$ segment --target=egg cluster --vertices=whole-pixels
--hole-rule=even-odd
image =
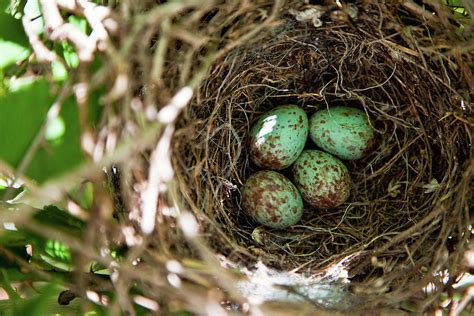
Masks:
[[[255,122],[250,131],[250,159],[258,166],[264,169],[253,174],[246,180],[242,192],[243,210],[258,223],[271,228],[285,228],[299,222],[303,212],[303,200],[316,207],[323,208],[337,207],[346,201],[349,196],[352,182],[347,167],[337,157],[347,160],[361,159],[374,145],[374,132],[364,112],[355,108],[340,106],[322,109],[313,114],[309,120],[304,110],[296,105],[290,104],[276,107],[263,115]],[[308,137],[322,150],[304,150]],[[282,174],[275,171],[290,168],[293,182]]]

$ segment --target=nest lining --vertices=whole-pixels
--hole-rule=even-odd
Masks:
[[[440,251],[449,243],[461,242],[466,231],[464,197],[458,195],[469,186],[464,169],[469,158],[470,125],[459,118],[472,116],[472,104],[462,89],[467,88],[454,61],[435,54],[429,60],[409,39],[426,40],[427,27],[414,27],[412,36],[404,36],[394,30],[390,16],[377,16],[374,7],[368,6],[361,10],[357,23],[350,23],[329,17],[321,27],[297,21],[283,9],[279,24],[250,45],[237,46],[213,65],[209,77],[201,86],[196,97],[179,123],[174,142],[176,180],[185,202],[203,222],[208,242],[216,252],[226,255],[230,260],[251,266],[258,260],[279,269],[315,273],[348,256],[355,256],[348,266],[354,280],[369,280],[383,275],[387,285],[381,292],[396,284],[401,289],[412,280],[422,279],[423,272],[440,264]],[[309,116],[320,108],[345,105],[359,108],[366,112],[376,132],[377,141],[374,151],[360,161],[344,161],[350,172],[354,185],[348,202],[335,209],[319,209],[306,205],[302,220],[287,230],[261,229],[242,212],[240,190],[246,178],[257,169],[248,159],[248,133],[251,125],[262,113],[276,106],[288,103],[300,104]],[[460,100],[464,100],[465,108],[459,109]],[[307,148],[316,148],[308,141]]]

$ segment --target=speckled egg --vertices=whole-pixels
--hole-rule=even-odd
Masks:
[[[294,162],[303,150],[308,134],[308,119],[306,113],[299,106],[290,104],[277,107],[267,112],[256,121],[250,131],[250,159],[257,165],[263,168],[278,170],[286,168]]]
[[[274,171],[258,171],[250,176],[245,183],[242,192],[242,201],[244,211],[257,222],[262,225],[272,228],[282,229],[297,223],[301,218],[303,210],[303,203],[301,195],[291,181],[281,174]]]
[[[292,171],[295,184],[305,201],[314,206],[322,208],[331,208],[339,206],[346,201],[350,194],[351,180],[349,172],[346,166],[338,159],[327,153],[317,150],[304,150],[292,167]]]
[[[374,131],[370,125],[365,113],[359,109],[343,106],[338,106],[327,109],[320,110],[312,115],[310,119],[310,137],[316,145],[325,151],[335,155],[342,159],[351,160],[361,159],[368,151],[369,153],[375,141]]]

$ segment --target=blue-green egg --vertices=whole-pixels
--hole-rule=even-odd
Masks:
[[[306,114],[303,109],[296,105],[291,104],[279,106],[267,112],[258,119],[252,127],[250,131],[250,159],[257,165],[263,168],[278,170],[289,167],[298,157],[304,148],[308,135],[308,119]]]
[[[242,198],[243,210],[258,223],[267,227],[280,229],[288,227],[298,222],[302,216],[303,208],[303,201],[299,192],[290,180],[283,175],[275,171],[258,171],[250,176],[246,181],[242,190]]]
[[[325,208],[331,208],[339,206],[349,198],[352,183],[348,169],[340,160],[327,153],[317,150],[304,150],[293,165],[291,170],[293,175],[294,182],[306,202],[316,207]]]
[[[309,124],[310,133],[310,137],[316,145],[325,151],[337,156],[342,159],[349,160],[355,160],[361,158],[370,152],[375,142],[375,134],[372,128],[365,112],[358,109],[344,106],[335,107],[322,109],[311,116]]]

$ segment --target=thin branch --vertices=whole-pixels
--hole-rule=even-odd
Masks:
[[[174,123],[180,113],[190,101],[193,95],[193,90],[189,87],[184,87],[170,100],[169,104],[162,109],[158,114],[158,119],[161,123],[166,124],[164,132],[151,156],[150,166],[147,186],[142,195],[142,218],[141,225],[142,231],[146,234],[152,233],[155,227],[158,197],[161,184],[168,182],[173,178],[174,174],[171,162],[171,142],[174,130]]]
[[[439,18],[428,11],[426,10],[422,7],[411,0],[405,0],[407,1],[402,1],[401,4],[403,6],[412,13],[422,17],[426,20],[429,21],[437,21],[440,19]]]
[[[115,20],[111,17],[112,15],[110,8],[93,3],[88,1],[82,0],[57,0],[57,3],[60,8],[73,13],[77,14],[82,15],[86,18],[90,25],[93,31],[94,36],[98,42],[102,41],[106,41],[110,38],[106,29],[113,32],[117,30],[118,26]]]
[[[73,25],[69,23],[65,23],[61,15],[57,2],[52,0],[40,0],[43,15],[45,23],[45,29],[49,39],[54,41],[59,40],[67,40],[75,47],[78,56],[81,61],[88,62],[92,61],[97,45],[96,41],[92,38],[89,37],[78,29]]]
[[[26,34],[32,47],[38,61],[42,63],[49,63],[55,61],[59,61],[58,56],[52,51],[47,48],[41,41],[38,35],[34,31],[31,22],[30,17],[24,15],[22,18],[22,23]]]

